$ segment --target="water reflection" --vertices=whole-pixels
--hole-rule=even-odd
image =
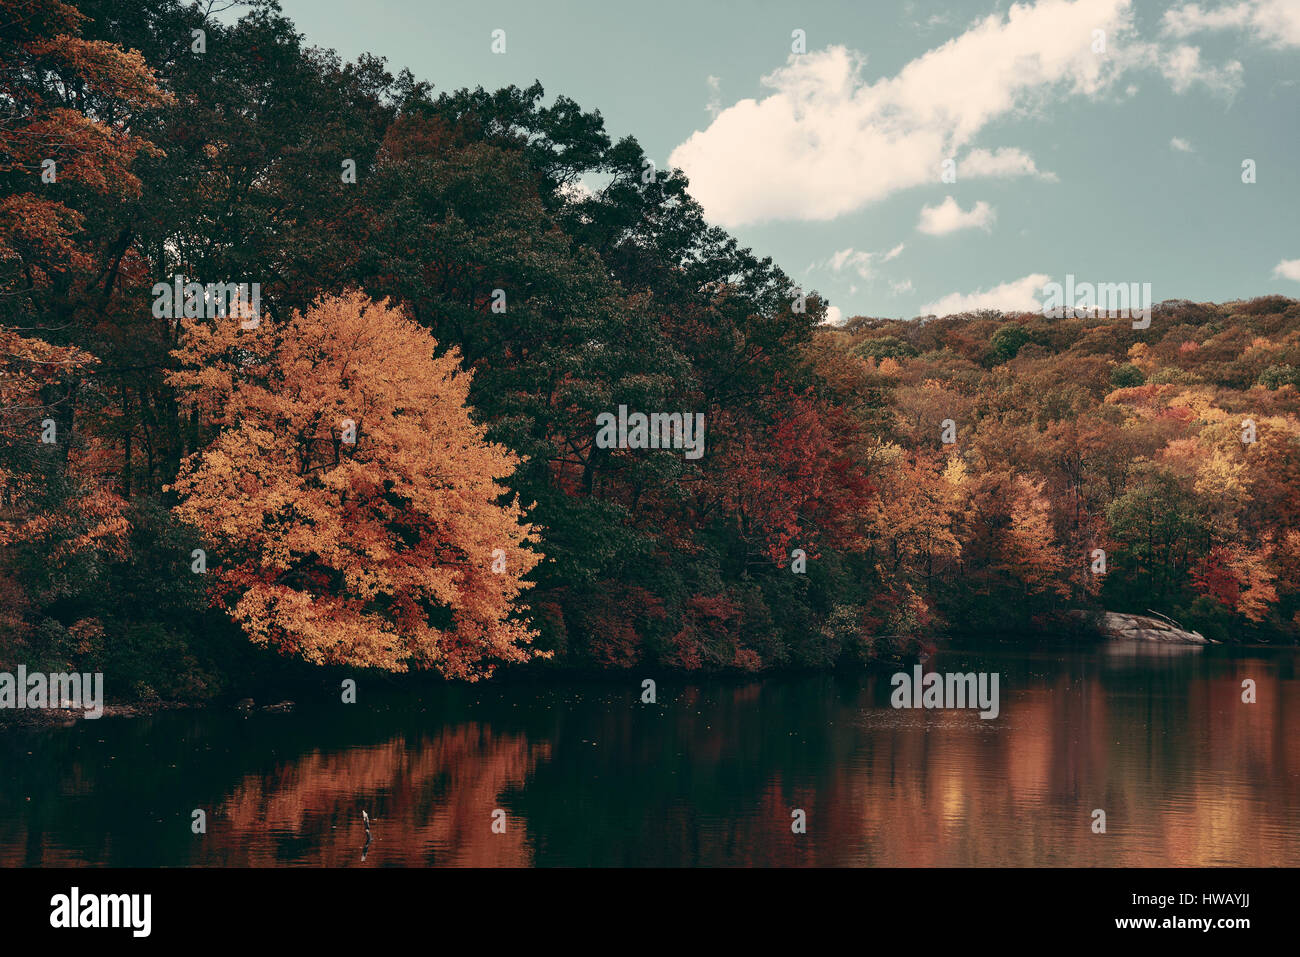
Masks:
[[[390,696],[370,705],[303,707],[293,714],[176,713],[44,732],[0,734],[0,864],[11,866],[107,864],[236,866],[825,865],[1300,865],[1300,695],[1294,651],[1236,653],[1218,648],[1149,653],[1111,645],[1087,655],[941,653],[927,667],[942,671],[998,671],[1002,697],[1000,718],[985,722],[973,711],[893,710],[886,678],[822,676],[684,685],[660,675],[658,705],[640,704],[640,680],[557,686],[510,684]],[[207,834],[190,833],[191,810],[207,809]],[[807,812],[807,834],[791,833],[793,809]],[[1093,809],[1106,811],[1107,833],[1091,832]],[[1245,678],[1256,682],[1257,704],[1240,701]],[[492,831],[494,810],[505,811],[505,833]],[[371,815],[372,839],[367,848],[362,809]]]

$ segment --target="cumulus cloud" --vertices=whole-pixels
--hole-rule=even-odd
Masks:
[[[1277,264],[1273,271],[1273,278],[1283,278],[1300,282],[1300,259],[1283,260]]]
[[[1274,47],[1300,46],[1300,4],[1293,0],[1241,0],[1241,2],[1223,4],[1205,9],[1197,3],[1180,4],[1165,12],[1162,22],[1163,32],[1171,36],[1182,38],[1201,32],[1229,30],[1243,31],[1256,40]]]
[[[826,307],[823,324],[828,325],[840,325],[844,320],[841,310],[835,306],[831,305]]]
[[[871,82],[863,80],[864,58],[840,45],[795,56],[761,81],[773,92],[760,100],[745,99],[722,111],[707,129],[695,133],[671,153],[670,161],[689,175],[693,192],[711,216],[727,227],[769,219],[827,220],[904,189],[935,180],[942,160],[968,144],[990,123],[1055,91],[1093,96],[1105,88],[1114,72],[1090,47],[1093,28],[1102,28],[1114,36],[1131,31],[1131,0],[1043,0],[1035,6],[1013,5],[1006,15],[992,14],[955,38],[905,65],[898,74]]]
[[[1099,97],[1129,71],[1156,66],[1181,92],[1202,81],[1214,89],[1230,88],[1240,71],[1239,63],[1219,69],[1203,64],[1196,46],[1167,51],[1136,40],[1131,0],[1042,0],[1035,4],[1017,4],[975,22],[965,32],[906,64],[896,75],[869,80],[864,77],[865,57],[842,46],[788,56],[787,63],[761,79],[766,95],[744,99],[720,111],[705,130],[697,131],[671,153],[670,162],[689,176],[693,193],[713,220],[726,227],[771,220],[827,221],[908,188],[937,181],[942,162],[968,148],[966,176],[1028,174],[1037,167],[1019,150],[972,150],[975,138],[995,122],[1042,108],[1053,100],[1072,96]],[[1110,53],[1093,52],[1093,30],[1105,30]]]
[[[995,309],[1007,312],[1036,312],[1041,310],[1040,295],[1045,284],[1050,281],[1050,276],[1043,274],[1031,274],[1020,279],[1003,283],[986,291],[977,291],[969,294],[952,293],[921,307],[922,314],[942,316],[987,309]]]
[[[1189,141],[1179,137],[1173,137],[1170,142],[1171,148],[1177,151],[1189,153],[1195,152],[1194,148]]]
[[[931,235],[943,235],[967,228],[980,228],[990,231],[995,217],[995,210],[985,201],[977,201],[969,211],[964,211],[950,194],[944,201],[936,206],[923,206],[917,227],[919,231]]]

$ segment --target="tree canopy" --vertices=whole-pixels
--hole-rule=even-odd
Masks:
[[[831,329],[820,297],[707,221],[679,170],[650,174],[638,142],[610,137],[599,114],[533,87],[443,92],[371,55],[350,63],[308,45],[272,2],[220,21],[176,0],[0,1],[0,506],[0,656],[133,663],[146,691],[208,694],[223,685],[231,634],[312,662],[476,675],[533,658],[618,668],[648,662],[696,670],[821,665],[887,653],[888,636],[1056,627],[1076,607],[1166,610],[1224,637],[1295,638],[1300,628],[1300,473],[1297,302],[1276,297],[1226,305],[1164,304],[1141,332],[1113,322],[990,314],[903,322],[858,318]],[[596,418],[619,408],[705,416],[705,455],[599,446]],[[157,309],[158,289],[255,284],[258,323],[206,307]]]

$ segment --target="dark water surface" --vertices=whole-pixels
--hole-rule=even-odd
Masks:
[[[823,675],[693,683],[658,675],[658,704],[640,704],[640,680],[440,687],[419,696],[360,685],[358,705],[304,701],[290,714],[200,710],[85,722],[62,730],[0,732],[0,866],[558,865],[1300,865],[1300,657],[1294,649],[1149,649],[1117,644],[1084,654],[941,652],[926,669],[1000,673],[1001,714],[984,721],[973,711],[894,711],[887,676]],[[363,858],[362,808],[372,816],[374,838]],[[190,833],[194,808],[208,811],[207,834]],[[791,810],[807,812],[807,834],[791,833]],[[1240,702],[1245,677],[1257,682],[1257,704]],[[1107,833],[1092,833],[1093,809],[1106,811]],[[506,833],[492,832],[493,810],[505,810]]]

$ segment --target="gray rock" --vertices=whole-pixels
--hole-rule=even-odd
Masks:
[[[1099,624],[1103,636],[1109,640],[1157,642],[1201,645],[1215,643],[1198,632],[1183,629],[1170,620],[1153,616],[1105,612],[1101,617]]]

